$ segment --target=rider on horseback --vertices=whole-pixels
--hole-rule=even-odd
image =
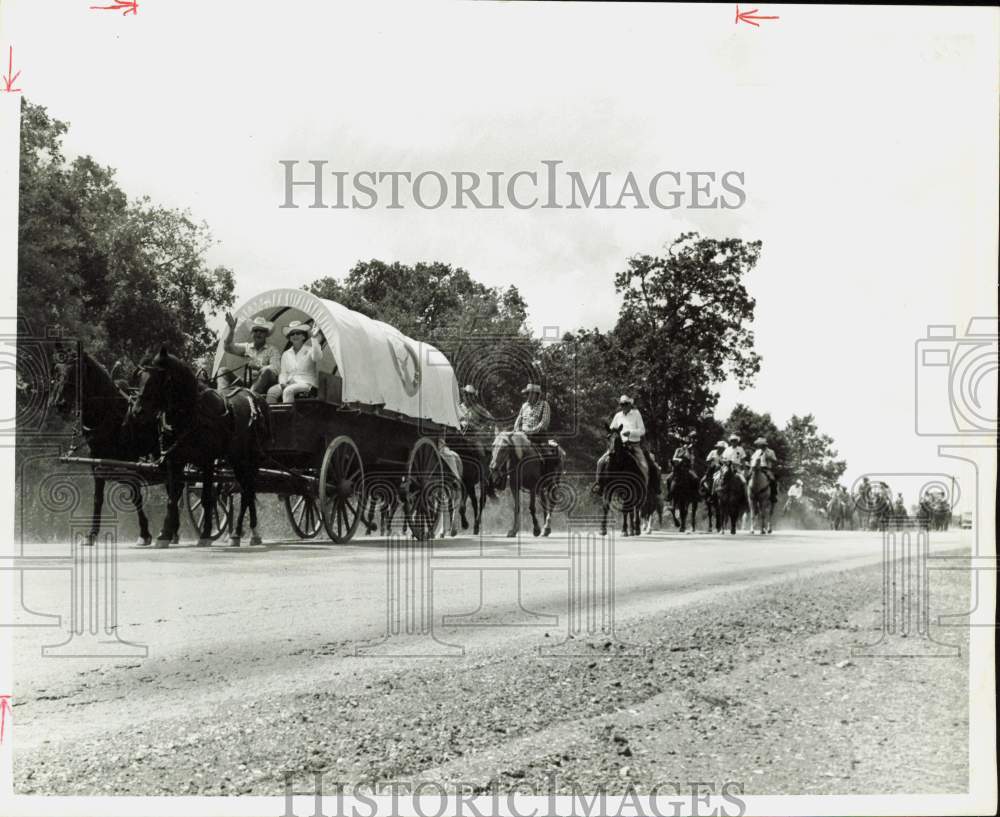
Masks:
[[[644,444],[645,428],[641,415],[634,407],[632,399],[626,395],[622,395],[619,400],[619,410],[611,420],[610,429],[617,430],[627,452],[634,460],[641,473],[644,483],[648,483],[652,467],[648,460],[649,455]],[[596,472],[596,490],[602,490],[604,477],[610,457],[610,445],[598,460]]]
[[[462,434],[467,436],[473,444],[478,454],[482,457],[487,456],[487,450],[484,440],[486,435],[491,433],[495,424],[495,420],[492,416],[478,401],[478,390],[470,384],[463,387],[458,413],[459,417],[459,428]]]
[[[524,450],[541,441],[537,439],[537,435],[544,434],[548,429],[551,417],[551,411],[548,402],[541,398],[541,386],[530,382],[521,392],[526,395],[526,400],[522,405],[514,423],[511,439],[514,445],[516,455],[520,461],[523,456]],[[540,448],[540,453],[544,453]]]
[[[694,469],[695,453],[695,446],[697,438],[697,431],[691,431],[687,436],[687,441],[676,448],[672,457],[672,472],[668,482],[667,497],[671,499],[674,485],[683,470],[687,470],[693,481],[697,484],[698,478]]]
[[[740,436],[734,433],[729,436],[728,441],[728,445],[721,455],[721,466],[720,471],[724,472],[727,468],[734,473],[739,479],[745,483],[745,477],[742,470],[746,459],[746,454],[740,443]]]
[[[706,457],[706,472],[703,479],[708,485],[712,484],[713,477],[722,464],[722,456],[727,446],[725,440],[719,440]]]
[[[756,449],[751,456],[750,463],[751,468],[759,468],[767,477],[770,488],[770,499],[773,506],[776,502],[778,485],[774,473],[774,468],[777,464],[777,457],[773,450],[769,448],[766,438],[758,437],[754,444]]]

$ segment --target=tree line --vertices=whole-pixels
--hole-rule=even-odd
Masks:
[[[529,381],[541,383],[553,411],[552,427],[575,469],[588,470],[606,444],[607,424],[622,392],[630,395],[643,415],[651,447],[663,464],[690,430],[697,431],[701,460],[716,441],[735,431],[748,447],[759,434],[765,436],[780,459],[779,478],[784,484],[801,477],[816,499],[828,493],[846,469],[830,437],[821,433],[812,414],[791,417],[780,429],[770,417],[739,404],[724,421],[715,416],[719,384],[732,378],[743,388],[751,386],[761,366],[752,328],[755,304],[744,283],[760,258],[762,242],[685,233],[674,238],[660,254],[628,257],[613,278],[620,301],[616,323],[609,331],[582,328],[551,339],[533,333],[526,304],[516,286],[487,287],[466,270],[443,262],[407,264],[377,260],[359,261],[344,275],[303,283],[306,290],[393,325],[415,339],[432,343],[449,356],[460,383],[476,385],[482,402],[503,425],[513,420],[521,401],[520,389]],[[44,107],[22,100],[18,294],[22,332],[76,338],[109,369],[118,360],[137,360],[148,350],[165,342],[185,360],[203,360],[218,342],[209,327],[215,317],[234,305],[234,273],[229,267],[208,265],[206,254],[212,243],[211,230],[187,211],[161,207],[144,197],[130,199],[117,184],[114,170],[86,156],[67,159],[61,147],[68,125],[51,117]],[[36,385],[21,376],[19,400]]]

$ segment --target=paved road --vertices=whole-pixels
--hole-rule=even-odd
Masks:
[[[448,539],[425,551],[411,542],[387,548],[385,540],[361,539],[347,546],[293,542],[241,548],[177,546],[168,550],[122,548],[117,555],[117,593],[88,596],[98,613],[113,599],[117,606],[118,638],[124,644],[75,638],[62,651],[69,654],[110,649],[117,657],[43,657],[42,648],[66,639],[66,631],[52,627],[23,627],[15,630],[15,714],[17,751],[30,754],[47,743],[92,739],[179,716],[209,718],[233,703],[264,706],[276,696],[319,689],[349,692],[401,671],[439,665],[448,656],[491,657],[521,643],[529,656],[544,648],[572,650],[573,638],[611,627],[626,646],[631,626],[670,607],[725,597],[748,588],[878,562],[882,554],[881,534],[783,531],[769,536],[656,533],[636,538],[569,537],[565,532],[517,543],[498,537]],[[63,570],[25,573],[23,600],[28,609],[70,618],[70,572]],[[935,535],[934,552],[968,546],[967,533]],[[69,548],[38,545],[29,550],[35,555],[66,555]],[[22,609],[16,620],[21,624],[40,623]]]

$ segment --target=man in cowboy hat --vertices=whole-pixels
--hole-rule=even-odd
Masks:
[[[719,440],[706,457],[706,472],[703,481],[709,485],[712,485],[714,475],[720,467],[722,462],[722,453],[727,449],[727,444],[725,440]]]
[[[522,458],[524,450],[531,445],[533,435],[543,434],[548,429],[551,418],[551,410],[547,401],[541,398],[541,385],[529,382],[522,392],[526,397],[515,420],[511,437],[518,459]]]
[[[751,456],[750,463],[751,468],[759,467],[768,478],[770,489],[770,499],[772,506],[776,503],[777,495],[777,482],[774,473],[774,469],[777,464],[777,458],[775,452],[768,447],[768,441],[763,437],[758,437],[754,442],[755,450]]]
[[[312,326],[307,322],[294,320],[281,330],[291,345],[281,356],[278,382],[268,390],[267,399],[269,403],[292,402],[298,394],[309,394],[318,388],[318,364],[322,358],[322,334],[318,326]],[[305,343],[311,337],[310,344]]]
[[[649,456],[643,443],[645,435],[645,427],[640,413],[634,406],[632,399],[627,395],[622,395],[619,400],[619,409],[610,422],[610,429],[617,429],[628,453],[632,456],[642,475],[644,482],[648,482],[651,466],[648,460]],[[601,490],[610,456],[610,446],[597,461],[595,489]]]
[[[251,342],[234,343],[233,338],[237,322],[233,315],[227,312],[225,317],[228,328],[224,341],[224,349],[228,354],[247,359],[245,382],[258,397],[267,394],[268,390],[277,383],[280,364],[280,354],[277,348],[267,342],[273,331],[273,323],[261,317],[255,317],[249,322]],[[231,370],[217,372],[218,375],[231,375]]]
[[[484,407],[478,401],[478,391],[472,384],[467,384],[461,389],[459,408],[459,425],[462,432],[473,433],[482,432],[492,427],[494,419]]]

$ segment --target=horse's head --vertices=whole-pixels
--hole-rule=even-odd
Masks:
[[[138,421],[146,421],[180,402],[185,402],[193,406],[193,392],[196,381],[194,375],[183,363],[168,352],[167,347],[163,345],[158,353],[144,357],[139,367],[139,377],[138,390],[130,407],[130,415]]]
[[[489,483],[495,490],[502,490],[509,474],[514,445],[510,432],[501,431],[496,434],[492,446],[489,470]]]

